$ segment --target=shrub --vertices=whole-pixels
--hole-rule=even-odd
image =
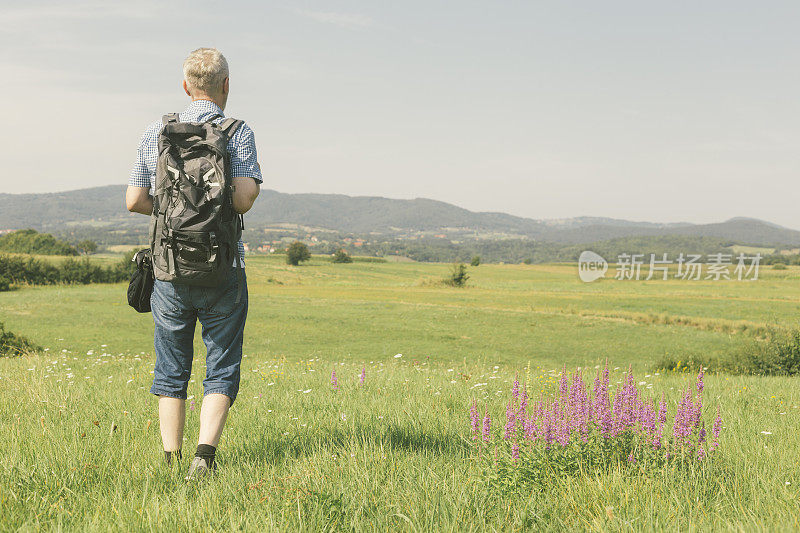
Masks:
[[[33,343],[26,338],[5,330],[4,324],[0,321],[0,356],[19,356],[43,350],[41,347]]]
[[[666,354],[653,366],[656,371],[667,371],[684,372],[701,366],[713,372],[723,372],[733,374],[756,375],[800,375],[800,328],[788,331],[768,329],[764,339],[754,339],[743,343],[739,349],[723,357],[706,357],[694,355],[685,355],[680,358]]]
[[[466,265],[462,263],[454,263],[448,276],[444,280],[444,284],[455,287],[464,287],[469,278]]]
[[[299,241],[292,242],[287,250],[287,256],[286,260],[289,265],[297,266],[301,262],[309,260],[311,256],[307,245]]]
[[[23,284],[44,285],[58,283],[60,280],[60,274],[57,266],[53,264],[29,257],[10,256],[4,254],[0,254],[0,277],[3,277],[13,284]]]
[[[471,266],[476,267],[480,265],[481,261],[481,260],[480,256],[477,255],[472,257],[470,264]]]
[[[772,266],[773,270],[787,270],[787,265],[783,263],[776,263]]]
[[[48,285],[59,283],[85,284],[92,283],[110,283],[128,280],[135,266],[131,263],[132,253],[128,253],[119,263],[109,267],[105,267],[91,263],[87,257],[79,260],[69,258],[59,264],[54,264],[30,257],[25,258],[0,254],[0,279],[4,279],[10,284]]]
[[[91,240],[83,240],[77,243],[74,247],[81,253],[87,255],[95,252],[98,247],[96,242]]]
[[[334,263],[352,263],[353,261],[352,257],[343,249],[339,249],[333,254],[332,261]]]
[[[739,352],[734,354],[723,369],[733,373],[760,375],[795,375],[800,374],[800,330],[795,329],[788,332],[773,331],[766,340],[754,340],[745,344]]]

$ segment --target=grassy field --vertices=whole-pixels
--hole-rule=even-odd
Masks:
[[[0,322],[48,349],[42,355],[0,360],[0,508],[0,530],[207,530],[551,530],[794,530],[799,528],[800,378],[706,376],[706,413],[719,408],[725,425],[715,461],[697,470],[620,468],[554,478],[545,488],[511,496],[487,488],[470,447],[467,410],[473,397],[490,405],[496,419],[501,419],[511,382],[518,374],[534,393],[553,389],[556,369],[611,364],[615,381],[629,365],[654,398],[665,392],[673,413],[680,389],[693,381],[690,375],[659,372],[652,365],[667,353],[677,358],[730,353],[767,326],[796,328],[800,314],[800,270],[762,271],[759,282],[672,281],[580,283],[575,265],[482,265],[471,270],[467,289],[446,288],[430,283],[446,274],[450,265],[407,263],[359,263],[334,265],[317,259],[301,267],[289,267],[275,258],[248,258],[250,305],[241,390],[219,449],[220,475],[202,486],[183,482],[186,458],[178,470],[163,467],[154,399],[147,393],[153,366],[151,315],[139,315],[124,304],[124,285],[27,288],[0,294]],[[197,337],[198,355],[189,393],[200,405],[204,350]],[[186,452],[194,450],[198,409],[188,411]],[[341,390],[331,391],[330,374],[336,368]],[[364,387],[356,382],[363,366],[367,373]]]

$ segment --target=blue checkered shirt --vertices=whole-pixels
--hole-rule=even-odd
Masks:
[[[242,123],[229,141],[228,147],[231,163],[232,177],[252,177],[259,185],[263,182],[259,165],[257,161],[257,153],[254,135],[251,129],[246,123]],[[134,187],[150,188],[156,172],[158,153],[158,137],[163,127],[163,120],[158,120],[147,127],[141,139],[135,163],[131,171],[128,185]],[[225,119],[222,109],[216,103],[206,100],[194,100],[179,116],[180,122],[204,122],[217,113],[221,118],[213,119],[213,123],[218,123]],[[244,247],[241,239],[238,244],[240,257],[244,260]]]

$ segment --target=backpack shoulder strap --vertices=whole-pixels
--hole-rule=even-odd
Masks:
[[[179,114],[177,113],[169,113],[171,114],[167,114],[162,117],[162,121],[164,125],[171,123],[175,123],[179,122]]]
[[[223,132],[225,132],[229,139],[232,138],[235,133],[238,129],[243,123],[243,121],[232,118],[225,118],[219,125]]]

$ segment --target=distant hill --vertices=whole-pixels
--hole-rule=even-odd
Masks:
[[[579,244],[638,236],[677,236],[708,237],[743,244],[778,246],[800,246],[800,232],[759,220],[741,217],[714,224],[662,224],[593,217],[581,217],[557,220],[537,220],[496,212],[474,212],[445,202],[421,198],[411,200],[332,194],[290,194],[264,189],[252,210],[246,217],[247,227],[256,228],[283,223],[330,229],[344,233],[369,234],[393,234],[405,232],[473,233],[480,235],[503,235],[564,244]],[[55,232],[66,227],[91,227],[112,230],[135,227],[146,228],[147,218],[127,212],[124,207],[124,185],[111,185],[75,191],[40,194],[0,194],[0,230],[29,228]]]

